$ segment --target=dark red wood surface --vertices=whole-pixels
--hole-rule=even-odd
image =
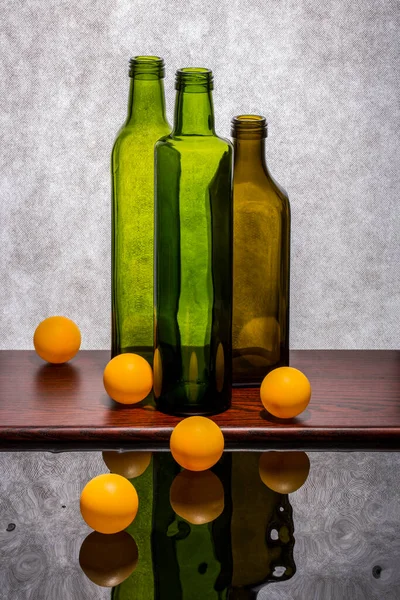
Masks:
[[[221,427],[224,433],[227,448],[259,449],[276,448],[296,448],[326,450],[400,450],[400,352],[394,351],[311,350],[291,352],[291,365],[300,369],[309,377],[313,390],[311,402],[306,411],[294,420],[278,420],[264,412],[257,388],[234,389],[231,408],[223,414],[212,417]],[[70,363],[58,366],[46,364],[32,351],[0,351],[0,450],[23,450],[36,449],[53,450],[123,448],[167,449],[169,437],[173,427],[180,419],[157,412],[151,400],[141,404],[128,407],[120,405],[110,399],[103,388],[102,374],[109,357],[108,351],[81,351]]]

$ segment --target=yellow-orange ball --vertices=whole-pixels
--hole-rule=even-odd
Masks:
[[[295,417],[305,410],[309,403],[311,396],[311,386],[307,377],[300,371],[292,367],[280,367],[270,372],[263,380],[260,391],[261,400],[266,410],[273,415],[280,418],[291,418]]]
[[[138,496],[135,488],[127,479],[117,474],[110,473],[97,476],[87,483],[81,494],[80,503],[80,508],[82,516],[86,523],[93,529],[101,533],[108,534],[116,533],[126,528],[135,519],[138,509]]]
[[[153,375],[151,367],[147,361],[142,357],[136,354],[130,353],[125,353],[115,357],[106,365],[103,376],[104,387],[111,398],[120,403],[125,404],[132,404],[142,401],[150,392],[153,385]]]
[[[259,461],[259,471],[260,477],[264,484],[272,490],[281,494],[289,494],[299,489],[306,482],[310,468],[310,463],[307,453],[300,451],[291,451],[283,452],[269,451],[262,454]]]
[[[193,471],[202,471],[211,468],[220,458],[223,452],[224,446],[224,438],[222,432],[216,423],[210,419],[200,416],[194,416],[185,419],[176,425],[172,433],[170,440],[170,446],[171,452],[176,462],[184,468]]]
[[[79,350],[81,342],[81,334],[77,325],[69,318],[62,316],[53,316],[45,319],[38,325],[34,333],[33,342],[36,352],[44,360],[56,364],[67,362],[75,356]]]

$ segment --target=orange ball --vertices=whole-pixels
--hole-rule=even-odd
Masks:
[[[197,525],[211,522],[221,515],[224,508],[224,490],[221,481],[213,472],[208,470],[200,472],[196,472],[184,470],[175,477],[170,489],[170,500],[171,506],[176,514],[193,524]]]
[[[267,487],[276,492],[282,494],[289,494],[299,489],[306,482],[310,468],[310,463],[308,455],[304,452],[300,451],[291,451],[283,452],[269,451],[262,454],[259,461],[259,470],[260,478]]]
[[[58,364],[67,362],[75,356],[79,350],[81,342],[81,334],[77,325],[69,318],[62,316],[53,316],[45,319],[38,325],[34,333],[33,342],[37,354],[44,360],[50,363]]]
[[[153,384],[153,375],[151,367],[145,359],[139,355],[131,353],[125,353],[117,356],[108,362],[105,368],[103,376],[104,387],[111,398],[120,403],[125,404],[132,404],[137,403],[144,399],[151,391]]]
[[[270,372],[264,379],[261,385],[260,392],[261,400],[266,410],[273,415],[280,418],[291,418],[295,417],[305,410],[309,403],[311,396],[311,386],[307,377],[300,371],[292,367],[280,367]]]
[[[80,503],[80,508],[82,516],[86,523],[93,529],[101,533],[108,534],[116,533],[126,528],[135,519],[138,509],[138,495],[133,485],[125,478],[117,474],[103,474],[94,478],[86,484],[81,494]]]
[[[193,471],[202,471],[210,468],[219,460],[222,455],[224,448],[224,438],[222,432],[216,423],[208,418],[200,416],[194,416],[185,419],[176,425],[172,433],[170,440],[170,447],[172,455],[178,464],[184,468]]]

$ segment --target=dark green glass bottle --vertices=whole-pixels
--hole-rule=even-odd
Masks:
[[[233,330],[232,335],[233,357],[233,385],[259,385],[270,370],[280,366],[288,365],[289,357],[289,272],[290,250],[290,207],[287,194],[271,177],[265,159],[265,139],[267,135],[267,126],[265,118],[257,115],[243,115],[232,119],[232,135],[234,139],[234,243],[233,290]]]
[[[154,56],[138,56],[130,61],[130,88],[127,120],[119,132],[112,153],[112,189],[113,193],[112,212],[112,356],[126,352],[138,353],[151,363],[153,356],[153,290],[154,220],[154,144],[163,135],[169,133],[170,127],[166,119],[164,89],[164,60]]]
[[[201,68],[188,68],[177,71],[176,86],[175,122],[173,132],[157,142],[155,152],[156,191],[155,196],[155,329],[154,388],[158,410],[173,414],[211,414],[221,412],[229,407],[231,392],[231,315],[232,293],[232,148],[230,143],[215,134],[212,96],[213,80],[211,71]]]

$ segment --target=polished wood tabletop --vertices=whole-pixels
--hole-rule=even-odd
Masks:
[[[299,350],[291,352],[290,364],[304,372],[312,384],[312,399],[306,411],[294,419],[285,420],[274,418],[263,409],[257,388],[239,388],[232,390],[232,408],[222,414],[211,417],[223,430],[227,449],[265,449],[282,448],[318,450],[400,450],[400,352],[388,350]],[[34,351],[0,351],[0,450],[44,450],[59,451],[77,449],[81,450],[145,448],[150,450],[167,448],[172,428],[183,417],[172,417],[157,411],[151,398],[137,405],[125,406],[117,404],[105,392],[102,379],[103,370],[110,357],[109,351],[81,351],[73,360],[63,365],[51,365],[42,361]]]

